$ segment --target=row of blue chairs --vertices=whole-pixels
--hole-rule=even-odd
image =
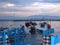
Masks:
[[[0,45],[6,45],[8,43],[10,45],[24,45],[24,28],[17,28],[19,29],[15,29],[11,30],[12,29],[8,30],[6,31],[8,32],[2,31],[0,33]],[[7,43],[6,40],[6,34],[8,36]]]

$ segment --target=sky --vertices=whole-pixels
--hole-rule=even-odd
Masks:
[[[60,0],[0,0],[0,16],[26,16],[39,15],[48,15],[51,16],[49,15],[54,16],[60,16]]]

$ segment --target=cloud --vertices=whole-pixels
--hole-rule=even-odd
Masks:
[[[15,4],[7,2],[8,3],[2,3],[0,4],[0,8],[6,8],[15,6]]]
[[[5,4],[5,6],[12,7],[10,6],[15,6],[15,4],[13,4],[7,3],[9,4]]]
[[[44,15],[60,15],[59,11],[60,12],[60,6],[59,7],[60,3],[41,3],[41,2],[36,2],[31,4],[31,5],[28,6],[17,7],[15,9],[17,9],[17,10],[24,10],[22,12],[25,12],[24,14],[29,15],[31,14],[31,15],[38,15],[39,14],[39,15],[43,15],[44,14]],[[29,14],[27,14],[27,12],[30,12]],[[26,11],[26,12],[25,11]],[[23,14],[23,13],[22,13]]]
[[[60,15],[60,3],[42,3],[42,2],[35,2],[29,5],[22,6],[22,5],[15,5],[15,4],[8,3],[7,7],[6,4],[4,4],[5,5],[3,8],[6,9],[6,10],[3,10],[1,9],[0,13],[1,12],[0,15],[4,15],[5,14],[5,15],[14,15],[14,16],[30,16],[30,15],[58,15],[58,16]],[[6,6],[6,7],[5,7]],[[8,9],[8,10],[7,10]]]
[[[21,5],[28,5],[33,3],[36,2],[48,3],[60,3],[60,0],[0,0],[0,4],[3,3],[7,3],[8,2],[12,4]]]

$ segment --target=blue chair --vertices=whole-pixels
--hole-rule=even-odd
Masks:
[[[0,32],[0,45],[6,45],[6,33],[4,32]]]
[[[16,45],[24,45],[24,36],[25,34],[24,27],[21,27],[21,28],[17,30],[17,40]]]
[[[10,45],[16,45],[16,30],[8,30],[7,32],[9,43],[10,41]]]
[[[46,29],[48,30],[43,30],[42,36],[43,34],[43,36],[48,35],[54,33],[54,29],[48,29],[50,30]]]
[[[60,34],[55,35],[57,36],[51,36],[51,45],[56,45],[54,44],[60,43]]]

